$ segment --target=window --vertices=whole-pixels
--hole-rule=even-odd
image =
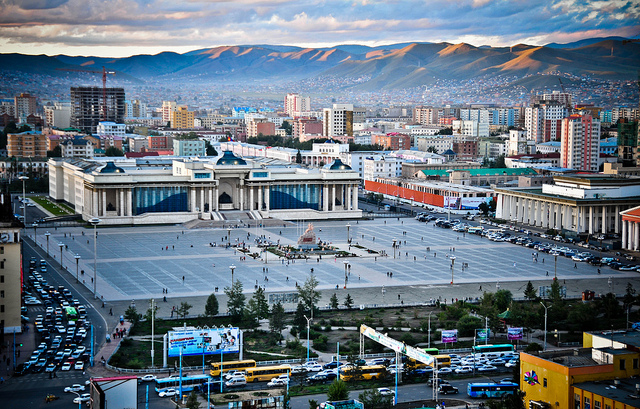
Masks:
[[[0,275],[0,283],[4,283],[4,275]]]
[[[547,385],[547,378],[543,378],[543,387],[545,387],[546,389]]]
[[[601,409],[601,402],[599,401],[594,401],[594,409]]]
[[[584,397],[584,409],[591,409],[590,400],[588,397]]]
[[[625,359],[621,359],[620,362],[620,370],[626,370],[626,361]]]
[[[580,395],[576,394],[574,396],[574,409],[580,409],[580,404],[581,402]]]
[[[605,404],[605,409],[612,409],[610,405],[609,404]]]
[[[5,311],[5,305],[0,305],[0,313],[4,313]]]
[[[638,369],[639,367],[639,360],[638,358],[634,358],[632,362],[633,369]]]

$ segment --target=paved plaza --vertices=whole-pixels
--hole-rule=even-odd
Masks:
[[[320,261],[314,256],[307,260],[284,262],[270,253],[266,263],[263,258],[241,260],[242,253],[224,246],[227,228],[187,229],[180,225],[170,226],[98,228],[97,259],[98,278],[96,291],[107,301],[162,298],[166,287],[170,298],[210,295],[217,288],[220,295],[231,282],[230,264],[236,266],[234,278],[242,282],[246,292],[253,292],[256,285],[264,286],[267,292],[294,292],[296,283],[303,284],[313,267],[321,290],[343,289],[345,281],[345,261],[351,265],[347,286],[348,291],[367,291],[366,302],[380,304],[392,301],[402,287],[406,293],[436,288],[446,288],[448,294],[455,286],[481,286],[490,291],[500,288],[520,287],[529,280],[551,280],[554,274],[554,257],[540,252],[537,262],[532,258],[533,249],[502,242],[493,242],[476,235],[459,233],[407,218],[359,221],[322,221],[313,223],[317,238],[330,243],[342,250],[349,250],[346,224],[350,224],[351,249],[358,257],[341,258],[323,257]],[[80,256],[78,270],[84,270],[79,279],[92,289],[93,265],[93,229],[75,228],[58,228],[49,232],[49,254],[58,261],[60,256],[59,243],[63,243],[63,264],[73,277],[76,273],[76,254]],[[558,256],[557,272],[559,279],[573,282],[577,279],[602,283],[593,291],[607,293],[608,277],[612,276],[617,284],[638,278],[637,272],[618,272],[603,266],[600,276],[596,267]],[[294,245],[308,223],[283,223],[276,227],[231,228],[231,242],[244,241],[256,252],[255,238],[262,235],[274,242]],[[37,245],[46,251],[45,231],[38,229]],[[423,301],[438,297],[443,291],[425,291]],[[371,254],[362,249],[356,248],[355,244],[380,252],[386,252],[387,256]],[[392,245],[394,238],[399,244],[395,259]],[[450,286],[452,257],[454,286]]]

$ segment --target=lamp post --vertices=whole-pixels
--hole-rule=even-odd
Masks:
[[[554,254],[554,280],[558,279],[557,278],[557,261],[558,255],[556,254]]]
[[[611,276],[609,276],[607,283],[608,283],[609,289],[609,293],[613,293],[613,277]]]
[[[78,272],[79,268],[79,261],[81,257],[80,255],[76,254],[74,257],[76,261],[76,282],[79,282],[79,276]]]
[[[227,227],[227,233],[228,231],[227,239],[229,243],[230,245],[231,243],[231,237],[230,235],[231,231],[231,227]]]
[[[47,253],[47,257],[49,257],[49,238],[51,235],[51,233],[47,231],[45,234],[46,239]]]
[[[310,341],[309,335],[310,331],[310,322],[312,319],[313,318],[308,318],[305,314],[304,317],[307,321],[307,362],[309,362]]]
[[[23,191],[22,201],[23,205],[23,222],[26,226],[26,200],[26,193],[25,182],[30,178],[26,176],[21,176],[17,178],[22,181]]]
[[[64,269],[63,262],[62,258],[63,256],[64,243],[60,242],[58,245],[60,249],[60,256],[61,254],[60,261],[60,265],[62,271]]]
[[[413,215],[413,210],[414,198],[413,196],[409,199],[411,200],[410,205],[410,210],[411,208],[410,213],[412,217]]]
[[[344,261],[345,275],[345,281],[344,288],[346,289],[347,284],[348,280],[348,261]]]
[[[396,244],[397,240],[394,238],[392,241],[393,252],[394,252],[393,258],[395,259],[396,257]]]
[[[449,284],[453,285],[454,281],[454,263],[456,258],[455,256],[451,256],[450,258],[451,262],[451,283]]]
[[[94,297],[98,298],[97,297],[97,226],[101,221],[101,219],[94,217],[88,221],[93,225],[94,229],[94,268],[93,287]]]
[[[205,346],[208,345],[210,339],[209,337],[205,337],[203,336],[202,344],[202,348],[203,366],[203,376],[205,373]]]
[[[554,331],[554,335],[557,340],[557,346],[560,347],[560,332],[559,334],[558,329],[555,329]]]
[[[546,351],[547,345],[547,326],[548,308],[550,308],[553,306],[551,305],[547,307],[544,303],[540,302],[540,304],[544,307],[545,311],[545,317],[544,336],[544,342],[543,351]]]
[[[155,348],[154,350],[155,342],[155,300],[151,299],[151,320],[152,326],[151,324],[152,329],[151,346],[151,352],[150,350],[151,358],[151,366],[153,369],[154,363]]]
[[[236,266],[232,264],[230,267],[229,265],[229,267],[231,271],[231,285],[233,288],[234,280],[234,271],[236,268]]]
[[[431,311],[428,316],[428,348],[430,348],[431,334],[430,318],[433,311]]]
[[[347,232],[347,243],[351,242],[350,241],[350,229],[351,225],[348,223],[346,224]]]
[[[37,248],[37,223],[34,222],[32,225],[34,229],[34,243]]]

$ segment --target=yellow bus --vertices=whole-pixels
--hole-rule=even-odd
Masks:
[[[256,360],[243,360],[241,361],[217,362],[211,362],[211,366],[210,375],[213,377],[219,377],[221,368],[224,374],[231,370],[246,370],[256,367]]]
[[[438,368],[445,367],[450,367],[451,365],[451,357],[448,355],[437,355],[436,354],[434,365],[436,361],[437,363]]]
[[[382,379],[386,378],[388,374],[385,366],[381,365],[374,365],[370,366],[362,366],[358,367],[350,366],[340,369],[340,379],[344,381],[359,380],[375,380]]]
[[[282,365],[278,366],[265,366],[250,368],[246,369],[246,379],[248,383],[258,381],[269,381],[273,378],[286,374],[288,376],[290,376],[291,367],[288,365]]]

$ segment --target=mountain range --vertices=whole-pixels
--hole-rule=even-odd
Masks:
[[[117,78],[137,82],[167,81],[236,82],[259,81],[287,81],[326,76],[361,79],[353,87],[363,91],[406,88],[428,85],[438,80],[463,80],[504,76],[524,77],[530,75],[541,75],[559,73],[608,79],[634,79],[640,63],[640,44],[617,37],[582,40],[574,43],[539,46],[520,44],[509,47],[474,46],[466,43],[457,44],[416,42],[373,47],[358,45],[340,45],[328,48],[305,48],[281,45],[249,45],[223,46],[192,51],[182,54],[167,52],[154,55],[136,55],[124,58],[107,58],[91,56],[0,54],[0,69],[59,76],[73,75],[65,70],[101,70],[103,66],[116,72]]]

